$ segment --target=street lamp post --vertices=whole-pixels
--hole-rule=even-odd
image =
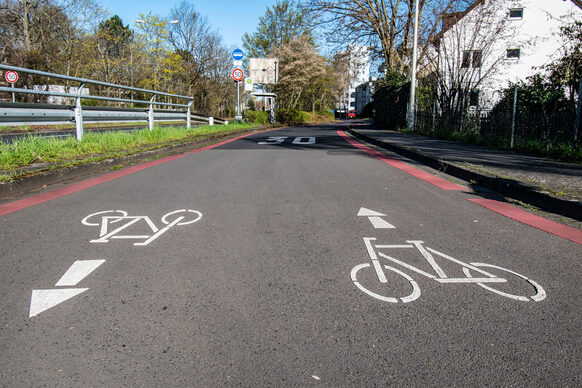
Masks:
[[[409,131],[414,131],[415,105],[415,99],[416,77],[417,55],[418,26],[419,0],[415,0],[415,5],[414,29],[413,44],[413,51],[412,58],[411,79],[410,96],[409,105],[409,116],[408,125]]]

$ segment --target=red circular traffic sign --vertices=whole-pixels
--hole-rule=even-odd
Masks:
[[[243,70],[236,68],[238,69],[234,69],[232,73],[232,76],[235,81],[240,81],[244,78],[244,74]]]
[[[7,71],[5,74],[5,79],[10,83],[15,83],[18,79],[18,74],[14,71]]]

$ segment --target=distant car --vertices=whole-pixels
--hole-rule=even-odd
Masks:
[[[348,119],[355,118],[356,118],[357,112],[355,111],[349,111],[347,117]]]

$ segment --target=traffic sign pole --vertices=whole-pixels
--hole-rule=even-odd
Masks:
[[[240,100],[239,91],[240,81],[236,81],[237,85],[237,118],[240,119],[241,119],[240,108]]]
[[[5,79],[11,84],[11,88],[14,89],[14,84],[18,79],[18,74],[14,71],[7,71],[5,74]],[[15,94],[16,93],[12,92],[12,102],[15,103]]]
[[[240,86],[240,82],[244,77],[244,73],[241,69],[237,68],[233,70],[232,75],[232,76],[235,81],[237,85],[237,112],[236,119],[238,120],[242,119],[240,112],[240,90],[239,92]]]

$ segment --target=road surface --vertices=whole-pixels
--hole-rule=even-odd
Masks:
[[[408,160],[386,152],[381,154],[347,137],[338,126],[321,126],[261,132],[197,152],[190,152],[61,187],[14,202],[0,204],[2,270],[0,276],[0,382],[7,387],[52,386],[112,387],[343,386],[578,386],[582,384],[581,281],[582,245],[488,210],[492,200]]]

